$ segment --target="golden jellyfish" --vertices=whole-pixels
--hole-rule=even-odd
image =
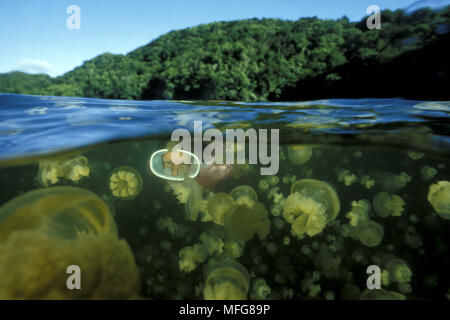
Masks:
[[[46,160],[41,160],[39,163],[39,168],[38,179],[42,186],[47,187],[54,184],[58,183],[61,179],[65,179],[70,180],[74,182],[78,182],[84,177],[88,177],[90,173],[90,170],[88,166],[88,159],[83,156],[77,155],[67,158],[57,158]]]
[[[382,225],[372,220],[368,220],[360,223],[357,228],[357,236],[361,243],[366,246],[370,247],[374,247],[379,245],[382,241],[384,234],[384,229]]]
[[[442,218],[446,219],[450,219],[450,181],[440,181],[430,186],[428,196],[428,200],[434,209]]]
[[[405,204],[403,200],[400,196],[393,194],[388,193],[383,191],[377,193],[374,197],[373,201],[373,205],[374,209],[378,216],[382,217],[395,216],[400,216],[404,209],[404,204]]]
[[[133,199],[141,192],[143,183],[141,175],[133,168],[125,166],[121,166],[114,169],[111,173],[109,177],[109,187],[113,195],[118,198],[124,200],[129,200]]]
[[[245,242],[253,238],[256,233],[261,241],[270,233],[270,221],[268,212],[263,203],[257,202],[251,207],[244,205],[234,205],[225,213],[224,222],[225,229],[228,235],[231,239]]]
[[[117,229],[109,208],[107,204],[93,192],[82,188],[61,186],[34,190],[21,195],[9,201],[0,208],[0,241],[4,241],[11,233],[18,231],[34,231],[38,230],[50,236],[72,239],[83,233],[91,233],[96,234],[109,233],[117,235]]]
[[[235,187],[230,193],[231,196],[237,204],[241,204],[246,205],[251,207],[255,203],[257,202],[257,194],[255,190],[250,186],[246,185],[242,185]]]
[[[311,146],[303,145],[290,145],[288,148],[288,157],[291,162],[295,165],[302,165],[309,161],[312,155],[312,148]]]
[[[118,239],[116,226],[107,204],[95,194],[87,190],[74,187],[53,187],[31,191],[17,197],[3,205],[0,210],[0,272],[9,276],[0,278],[0,299],[120,299],[137,298],[139,290],[139,273],[132,252],[126,241]],[[69,276],[67,272],[69,266],[74,266],[83,271],[82,290],[67,290],[66,282]]]
[[[335,189],[330,183],[323,181],[315,179],[302,179],[295,182],[291,187],[291,194],[297,192],[316,201],[316,202],[322,204],[326,208],[325,212],[327,216],[327,220],[331,221],[335,219],[339,213],[340,209],[340,201]]]
[[[221,192],[222,193],[217,193],[212,196],[208,201],[207,207],[208,213],[211,217],[213,222],[220,225],[224,225],[224,219],[225,215],[234,204],[235,202],[230,194]]]
[[[250,285],[250,277],[245,267],[233,260],[224,260],[213,264],[209,271],[205,282],[204,293],[204,300],[246,300]]]
[[[200,211],[206,211],[206,200],[203,200],[203,187],[194,180],[189,178],[185,178],[185,180],[181,182],[177,182],[184,184],[186,188],[190,190],[189,195],[185,204],[185,211],[187,218],[191,221],[196,221]]]

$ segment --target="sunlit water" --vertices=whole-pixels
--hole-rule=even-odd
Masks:
[[[1,205],[30,191],[42,188],[52,191],[57,186],[74,186],[92,191],[106,203],[116,225],[119,238],[127,240],[137,267],[139,289],[122,289],[114,298],[136,297],[129,292],[148,298],[175,299],[202,299],[206,296],[207,278],[214,265],[224,260],[238,262],[248,271],[248,291],[243,294],[250,299],[355,299],[374,297],[366,290],[367,266],[378,265],[382,273],[383,298],[395,298],[386,291],[399,293],[407,298],[445,299],[449,293],[449,217],[439,212],[429,200],[430,186],[450,179],[449,103],[395,99],[338,99],[291,103],[242,103],[194,101],[127,101],[0,94],[0,159]],[[193,180],[178,188],[150,172],[148,162],[151,153],[166,147],[173,129],[184,128],[193,131],[195,121],[202,121],[202,129],[280,129],[280,168],[276,176],[260,176],[260,165],[233,165],[230,174],[213,188],[203,188]],[[27,279],[37,260],[30,252],[13,245],[13,235],[19,232],[41,232],[58,241],[75,241],[81,234],[114,232],[114,227],[83,228],[94,220],[83,220],[87,211],[64,211],[57,222],[43,227],[22,217],[19,223],[6,224],[5,206],[0,211],[0,273],[19,260],[31,264],[26,268],[17,268],[17,277]],[[332,185],[340,202],[340,209],[336,219],[328,221],[321,231],[300,234],[285,213],[285,201],[292,195],[291,186],[300,179],[316,179]],[[248,185],[254,189],[270,223],[270,232],[262,238],[256,235],[249,240],[237,239],[233,227],[206,220],[218,209],[209,200],[219,193],[228,193],[239,185]],[[0,281],[0,298],[16,298],[75,297],[63,292],[56,295],[47,284],[40,290],[28,292],[19,285]],[[121,170],[132,170],[138,186],[125,196],[113,191],[119,185],[111,185],[112,176]],[[382,210],[380,191],[400,197],[403,204],[391,204],[387,214]],[[202,207],[194,222],[192,217],[193,195],[188,201],[176,192],[199,193],[195,205]],[[358,203],[371,204],[359,224],[348,212],[359,212]],[[59,198],[41,205],[46,214],[70,198]],[[364,231],[369,220],[383,229],[381,238]],[[48,258],[47,267],[38,272],[64,272],[61,265]],[[121,286],[134,277],[124,277],[119,268],[114,271]],[[450,202],[449,188],[443,190],[440,201],[448,206]],[[83,297],[110,298],[108,294],[92,296],[88,293]],[[61,169],[59,176],[50,170],[59,165]],[[197,245],[203,248],[201,254],[191,249]],[[78,257],[82,271],[87,262]],[[25,242],[32,246],[34,233]],[[261,279],[265,280],[264,290],[259,287]],[[65,281],[66,276],[48,282]],[[234,214],[235,225],[241,216]],[[46,262],[44,245],[41,257]],[[96,217],[107,224],[97,212]],[[107,272],[100,268],[95,272]]]

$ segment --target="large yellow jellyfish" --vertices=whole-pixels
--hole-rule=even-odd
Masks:
[[[62,178],[76,182],[80,181],[82,177],[88,177],[90,172],[88,165],[88,161],[86,157],[77,155],[69,158],[56,158],[48,160],[43,160],[39,162],[39,168],[38,179],[42,186],[47,187],[54,184],[58,183]]]
[[[34,190],[21,195],[4,204],[0,209],[0,241],[4,241],[11,233],[18,231],[33,231],[38,230],[48,235],[55,236],[62,238],[72,239],[83,233],[91,233],[95,234],[106,233],[117,235],[117,231],[116,226],[107,204],[95,194],[88,190],[76,187],[66,187],[61,186]]]
[[[108,207],[99,197],[90,191],[74,187],[52,187],[52,188],[33,190],[14,199],[0,207],[0,272],[8,275],[0,278],[0,299],[124,299],[137,297],[139,289],[139,273],[131,250],[126,242],[118,239],[116,226]],[[72,265],[79,267],[82,274],[81,290],[68,290],[66,285],[69,275],[66,270]]]
[[[283,216],[287,222],[292,224],[292,233],[299,238],[302,238],[305,234],[311,237],[321,232],[329,222],[335,219],[339,212],[340,208],[340,204],[339,199],[333,187],[329,184],[320,180],[310,179],[302,179],[294,183],[291,188],[291,193],[284,204]]]
[[[250,277],[244,266],[233,260],[224,260],[213,264],[209,271],[206,279],[203,293],[205,300],[243,300],[247,299],[247,295],[250,287]]]
[[[245,242],[253,238],[256,233],[261,241],[270,233],[270,220],[264,204],[257,202],[251,207],[244,205],[234,205],[225,213],[224,222],[225,229],[228,235],[231,239]]]
[[[313,151],[311,146],[303,145],[290,145],[288,148],[288,157],[291,162],[295,165],[302,165],[309,161],[312,155]]]
[[[112,194],[116,197],[123,200],[129,200],[133,199],[141,192],[143,183],[141,175],[134,169],[130,167],[125,166],[121,166],[114,169],[111,173],[108,180],[110,189]]]
[[[299,238],[303,238],[304,233],[311,237],[321,232],[326,226],[328,219],[326,213],[326,209],[322,204],[317,202],[313,199],[305,196],[297,192],[296,192],[288,196],[284,206],[283,216],[287,222],[292,224],[292,233]]]
[[[225,215],[234,204],[235,203],[233,199],[229,194],[225,193],[215,193],[208,201],[207,207],[208,213],[211,217],[213,222],[220,225],[224,225],[224,219]]]
[[[405,203],[404,203],[403,199],[399,196],[394,194],[390,194],[384,191],[377,193],[373,199],[373,203],[374,209],[378,216],[382,217],[395,216],[400,216],[404,209],[403,207]]]
[[[230,193],[231,196],[237,204],[239,204],[246,205],[250,207],[254,205],[253,204],[257,202],[257,194],[255,190],[251,187],[247,185],[242,185],[235,187]]]
[[[440,181],[430,186],[428,196],[428,200],[435,210],[442,218],[446,219],[450,219],[450,181]]]

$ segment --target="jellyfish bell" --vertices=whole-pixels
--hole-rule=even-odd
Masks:
[[[246,204],[250,206],[252,206],[258,200],[256,191],[250,186],[246,185],[240,185],[231,190],[230,194],[234,201],[238,204]]]
[[[450,181],[440,181],[435,184],[432,184],[429,188],[429,192],[427,198],[430,203],[435,211],[439,214],[439,216],[445,219],[450,219]]]
[[[335,219],[339,213],[340,209],[340,201],[335,189],[330,183],[323,181],[315,179],[302,179],[296,181],[291,187],[291,194],[298,192],[304,196],[308,197],[325,206],[328,219],[329,222]]]
[[[221,181],[229,177],[232,172],[233,167],[229,164],[212,164],[210,165],[202,165],[200,169],[199,173],[195,178],[197,182],[206,188],[212,189]]]
[[[64,179],[69,180],[74,182],[78,182],[84,177],[89,177],[90,171],[88,164],[88,160],[86,157],[79,155],[75,155],[70,157],[57,157],[49,159],[41,160],[39,163],[39,170],[37,178],[40,184],[45,187],[58,183],[60,179]]]
[[[109,176],[108,181],[109,188],[114,197],[118,198],[122,200],[132,200],[141,192],[143,184],[142,178],[138,171],[133,168],[126,166],[121,166],[116,168],[111,172]]]
[[[244,266],[233,260],[226,259],[226,260],[215,262],[209,268],[204,288],[204,300],[243,300],[247,299],[247,295],[250,287],[250,277],[248,272]]]
[[[33,190],[19,196],[9,201],[0,208],[0,241],[4,240],[11,234],[17,231],[40,231],[49,236],[67,239],[75,238],[81,234],[99,234],[108,233],[117,236],[117,228],[108,206],[101,198],[94,193],[88,190],[76,187],[51,187],[49,188]]]
[[[235,203],[232,197],[227,193],[220,192],[213,195],[208,201],[207,207],[208,213],[211,217],[213,222],[219,225],[224,225],[224,219],[225,215],[228,211]]]
[[[252,239],[256,233],[261,241],[266,238],[270,232],[271,223],[268,217],[268,213],[263,203],[257,202],[251,207],[244,205],[234,205],[224,214],[224,223],[225,229],[230,239],[245,242]]]

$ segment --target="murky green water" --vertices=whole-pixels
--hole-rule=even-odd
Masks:
[[[438,186],[441,193],[430,204],[430,186],[449,179],[450,162],[446,153],[370,145],[334,144],[283,144],[280,148],[280,170],[275,176],[261,176],[258,165],[233,165],[231,174],[211,189],[203,188],[193,179],[171,184],[148,171],[148,159],[152,153],[165,147],[168,140],[132,140],[101,145],[52,158],[41,158],[20,164],[10,162],[0,170],[1,204],[46,186],[49,193],[38,195],[41,200],[25,198],[9,212],[9,224],[5,223],[5,205],[0,210],[0,271],[10,275],[0,279],[0,297],[6,298],[130,298],[139,296],[154,299],[246,298],[255,299],[350,299],[371,298],[444,299],[449,293],[449,233],[450,221],[444,213],[438,214],[433,205],[448,213],[449,193],[448,181]],[[305,188],[291,193],[291,186],[301,179],[315,179],[329,184],[339,200],[338,215],[333,220],[326,209],[333,205],[324,194],[314,195]],[[134,173],[133,180],[140,185],[129,190],[128,196],[114,194],[111,183],[113,173],[119,169]],[[79,265],[83,290],[67,290],[67,265]],[[380,266],[381,290],[367,290],[367,268],[372,265]],[[76,188],[56,196],[50,192],[58,186],[70,186],[92,191],[101,198],[94,201],[87,195],[74,196]],[[258,198],[229,195],[233,188],[246,184],[255,190]],[[118,232],[108,227],[108,209],[113,216]],[[22,211],[37,209],[32,219],[20,217]],[[263,231],[257,226],[270,224],[270,232]],[[191,211],[193,206],[198,209],[195,222]],[[219,202],[217,195],[235,202]],[[101,201],[109,205],[106,209],[100,206]],[[59,173],[52,172],[51,168],[59,168]]]

